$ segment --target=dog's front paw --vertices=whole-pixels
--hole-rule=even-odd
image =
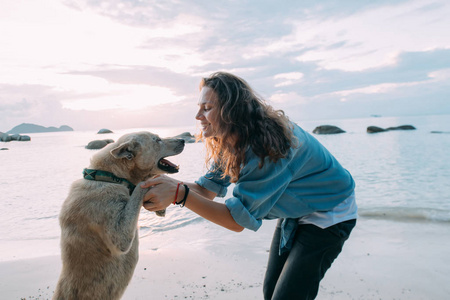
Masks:
[[[142,201],[144,197],[144,195],[148,192],[149,188],[142,188],[140,184],[138,184],[135,188],[131,196],[132,199],[140,200]]]
[[[160,217],[165,217],[166,211],[166,209],[162,209],[164,210],[155,211],[156,215]]]

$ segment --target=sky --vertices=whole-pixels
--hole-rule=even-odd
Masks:
[[[0,131],[5,132],[22,123],[32,123],[48,127],[66,125],[76,130],[119,129],[164,126],[195,126],[200,80],[216,71],[230,72],[243,78],[273,107],[284,110],[291,120],[329,120],[343,118],[364,118],[372,115],[395,116],[450,113],[450,2],[445,0],[428,0],[406,1],[399,0],[319,1],[287,0],[268,1],[260,0],[219,1],[181,0],[46,0],[0,0]]]

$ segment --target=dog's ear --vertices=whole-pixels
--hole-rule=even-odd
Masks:
[[[133,159],[135,155],[131,149],[132,148],[132,144],[130,141],[121,144],[117,147],[111,150],[110,152],[113,156],[114,157],[118,159],[125,158],[126,158],[129,160]]]

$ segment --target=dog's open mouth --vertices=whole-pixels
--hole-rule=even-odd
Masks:
[[[161,158],[158,162],[158,168],[168,173],[177,173],[179,170],[179,166],[177,166],[171,162],[164,158]]]

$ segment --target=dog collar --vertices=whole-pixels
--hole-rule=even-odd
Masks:
[[[96,181],[100,181],[114,183],[123,185],[127,187],[129,191],[130,195],[131,195],[134,190],[136,186],[126,179],[117,177],[113,173],[105,171],[90,169],[85,168],[83,171],[83,175],[84,179]]]

